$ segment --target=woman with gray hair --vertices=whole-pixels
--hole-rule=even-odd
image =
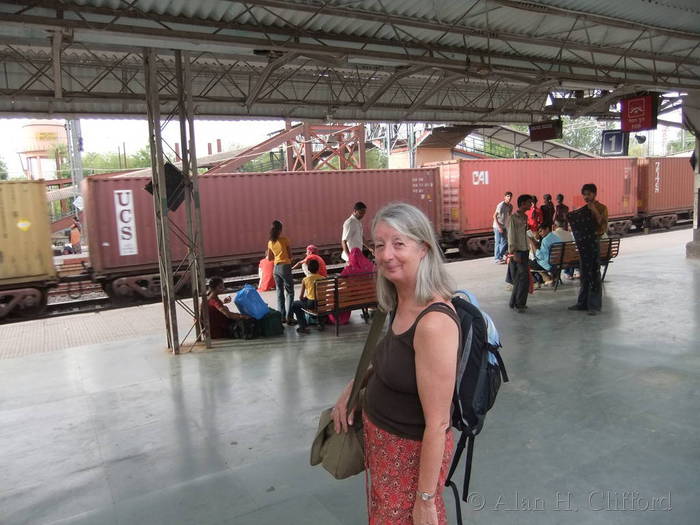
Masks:
[[[404,203],[394,203],[382,208],[374,218],[372,232],[378,269],[377,291],[380,308],[391,313],[391,322],[386,334],[378,344],[373,357],[363,407],[365,461],[370,479],[368,508],[370,524],[421,525],[440,525],[448,523],[442,493],[454,445],[450,430],[452,397],[455,385],[459,338],[459,320],[450,300],[453,291],[444,267],[441,253],[430,221],[418,208]],[[332,412],[336,432],[346,431],[353,422],[353,411],[346,413],[346,406],[352,387],[352,382],[345,387]]]

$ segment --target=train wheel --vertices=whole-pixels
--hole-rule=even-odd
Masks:
[[[133,292],[124,286],[119,284],[117,280],[109,280],[101,283],[103,289],[106,294],[114,304],[121,305],[128,304],[134,302]]]
[[[25,317],[32,317],[43,313],[46,308],[48,297],[47,290],[32,289],[35,293],[24,295],[20,300],[14,311],[18,316]]]

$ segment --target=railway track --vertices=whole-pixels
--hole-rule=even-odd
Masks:
[[[49,292],[49,302],[43,312],[39,314],[13,317],[4,319],[2,323],[10,323],[41,319],[49,319],[62,316],[85,313],[93,313],[160,302],[160,298],[149,299],[143,298],[132,302],[114,303],[103,291],[101,286],[90,281],[89,277],[78,274],[72,274],[69,278],[73,282],[65,282]],[[226,293],[233,293],[246,284],[256,284],[259,278],[256,274],[232,277],[225,280],[226,288]],[[448,252],[445,256],[447,263],[489,257],[491,254],[477,254],[467,257],[462,256],[456,249]],[[661,234],[667,231],[675,231],[692,227],[692,223],[681,223],[667,230],[659,230],[650,232],[650,234]],[[328,265],[329,274],[337,273],[342,269],[343,265]],[[646,233],[642,231],[633,231],[624,237],[631,237]],[[297,277],[302,273],[298,270],[294,272]],[[80,298],[75,295],[80,290]],[[82,296],[90,293],[90,297]]]

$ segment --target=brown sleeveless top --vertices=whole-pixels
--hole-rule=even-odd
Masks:
[[[372,373],[368,383],[365,395],[364,410],[369,419],[378,427],[397,436],[414,440],[422,440],[425,427],[424,415],[418,393],[415,365],[415,354],[413,343],[416,327],[421,318],[429,312],[438,311],[449,315],[460,326],[459,319],[454,311],[444,303],[435,303],[430,305],[421,312],[408,330],[397,336],[390,327],[386,335],[378,343],[372,361]]]

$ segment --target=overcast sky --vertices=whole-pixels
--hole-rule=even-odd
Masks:
[[[148,143],[148,126],[146,120],[98,120],[80,119],[84,152],[115,152],[125,144],[127,154],[134,153]],[[195,131],[197,154],[201,157],[207,155],[207,143],[212,143],[213,152],[216,152],[216,139],[221,139],[224,151],[234,144],[245,146],[255,144],[268,138],[268,134],[284,128],[284,121],[252,121],[195,121]],[[24,176],[17,152],[22,150],[22,126],[34,122],[40,122],[26,119],[0,119],[0,156],[7,164],[10,178]],[[180,142],[179,123],[172,122],[166,126],[162,137],[174,148],[176,142]],[[164,145],[164,152],[174,157],[170,149]],[[52,122],[63,124],[64,120],[57,120]]]
[[[269,134],[284,128],[284,120],[205,121],[196,120],[195,125],[195,132],[198,157],[206,156],[207,152],[207,143],[212,143],[213,152],[216,152],[216,139],[221,139],[223,151],[230,149],[232,145],[251,146],[268,138]],[[124,143],[128,155],[134,153],[148,143],[148,129],[146,120],[112,120],[80,119],[84,148],[84,152],[116,152]],[[23,136],[22,127],[26,124],[39,121],[26,119],[0,119],[0,157],[6,162],[10,178],[19,178],[24,176],[17,152],[23,150],[22,143]],[[665,143],[677,137],[679,130],[660,125],[658,130],[640,133],[649,136],[649,154],[665,155]],[[162,138],[174,149],[176,142],[180,142],[179,125],[176,121],[166,125]],[[680,122],[680,110],[663,116],[668,120]],[[165,145],[164,152],[173,159],[174,153]],[[64,120],[55,120],[56,123],[63,124]]]

